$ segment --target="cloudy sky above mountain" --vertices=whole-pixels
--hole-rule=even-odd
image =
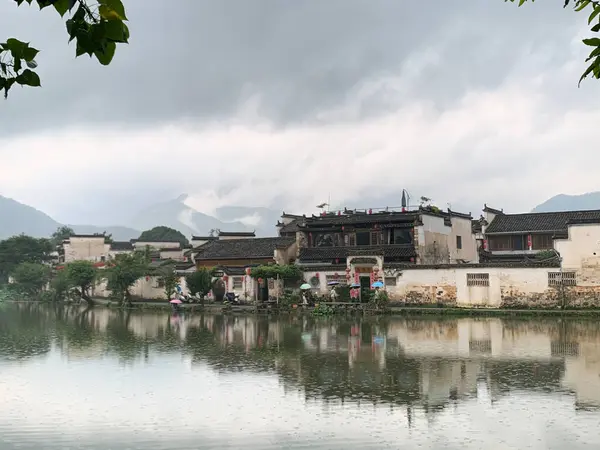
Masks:
[[[366,207],[398,204],[402,187],[414,196],[427,195],[443,208],[448,203],[473,210],[485,203],[512,211],[528,210],[554,194],[599,190],[600,157],[593,147],[600,116],[596,106],[600,82],[586,81],[578,90],[576,81],[584,68],[586,16],[562,8],[562,0],[540,2],[520,8],[500,0],[417,2],[390,0],[233,0],[226,2],[203,0],[125,0],[132,36],[130,45],[119,47],[113,64],[106,68],[85,57],[76,59],[60,18],[54,11],[16,6],[5,0],[0,5],[3,35],[23,38],[43,50],[38,59],[42,89],[14,89],[0,108],[0,193],[40,208],[64,222],[110,222],[115,214],[189,192],[191,205],[209,213],[219,205],[270,206],[293,212],[310,212],[330,195],[332,203]]]

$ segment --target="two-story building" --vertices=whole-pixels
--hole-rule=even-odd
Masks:
[[[569,237],[569,225],[574,225],[582,223],[598,223],[600,219],[600,210],[573,211],[534,213],[507,214],[499,210],[493,209],[486,206],[484,210],[485,223],[482,228],[484,239],[483,251],[480,258],[485,261],[517,261],[534,258],[537,253],[544,251],[551,251],[557,249],[556,240],[565,239]]]
[[[331,281],[358,283],[367,288],[375,280],[384,280],[386,284],[392,286],[396,283],[394,267],[420,264],[433,265],[474,263],[478,261],[477,247],[472,228],[472,215],[449,211],[441,211],[433,206],[410,211],[346,211],[303,218],[294,222],[297,227],[298,262],[308,274],[309,282],[317,289]]]
[[[275,264],[283,265],[293,263],[296,257],[296,237],[270,237],[264,238],[218,239],[206,243],[198,248],[194,256],[194,260],[197,268],[217,269],[222,272],[227,291],[235,293],[247,298],[254,296],[258,289],[254,281],[249,275],[249,270],[253,267],[262,265]],[[275,287],[272,280],[264,280],[272,284],[268,287],[270,291]]]

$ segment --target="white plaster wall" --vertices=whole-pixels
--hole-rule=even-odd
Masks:
[[[479,306],[500,307],[502,300],[502,291],[512,291],[525,294],[544,293],[548,288],[548,272],[557,270],[558,269],[538,268],[483,268],[474,268],[456,269],[456,291],[457,303],[460,306],[466,306],[475,305]],[[485,302],[481,297],[476,295],[483,289],[477,286],[475,290],[467,286],[467,273],[489,273],[489,285]]]
[[[249,276],[245,275],[229,275],[226,285],[227,292],[232,292],[241,297],[239,298],[243,300],[245,299],[249,301],[255,298],[254,291],[255,287],[253,278]],[[240,276],[243,280],[242,286],[240,288],[234,289],[233,285],[234,283],[234,278],[240,278]]]
[[[103,236],[99,237],[73,237],[69,238],[69,242],[64,243],[63,245],[66,263],[78,260],[85,260],[97,262],[101,261],[102,257],[108,258],[110,251],[110,244],[106,244]]]
[[[396,286],[386,288],[392,298],[397,297],[404,297],[409,293],[415,291],[431,295],[431,299],[435,298],[438,291],[438,287],[447,286],[456,286],[456,277],[454,269],[427,269],[425,270],[404,270],[397,278]]]
[[[180,248],[181,244],[178,242],[152,242],[138,241],[134,243],[134,247],[139,250],[144,250],[146,246],[157,250],[164,248]]]
[[[473,233],[471,220],[460,217],[451,217],[452,226],[450,230],[450,237],[448,243],[450,254],[451,262],[455,262],[458,258],[466,261],[476,263],[478,262],[478,257],[476,237]],[[457,236],[461,236],[462,242],[462,249],[457,249],[456,244]]]
[[[403,269],[397,277],[396,286],[385,287],[392,300],[400,300],[415,292],[423,296],[424,301],[448,301],[456,297],[457,306],[476,306],[499,307],[502,301],[502,295],[511,295],[545,293],[548,289],[548,273],[560,270],[556,268],[510,268],[478,267],[460,268],[436,269]],[[319,272],[320,287],[314,291],[324,294],[329,290],[326,284],[326,276],[333,275],[336,271],[304,271],[304,278],[307,282]],[[467,286],[467,273],[489,273],[489,287],[475,286]],[[345,276],[345,273],[338,272],[339,276]]]
[[[165,292],[163,287],[158,287],[158,277],[149,277],[148,280],[144,277],[138,280],[130,290],[132,296],[144,299],[162,299],[166,300]],[[111,293],[107,288],[107,284],[106,280],[102,280],[92,289],[92,296],[106,298],[110,297]],[[181,276],[179,282],[184,294],[188,294],[185,278]]]
[[[160,253],[160,259],[168,259],[179,260],[183,261],[184,257],[184,250],[175,248],[176,249],[168,249],[170,250],[163,249]]]
[[[569,226],[569,239],[555,240],[554,247],[561,254],[563,269],[572,269],[579,270],[586,266],[596,266],[600,265],[600,224],[587,224],[583,225],[573,225]]]
[[[253,236],[219,236],[219,240],[233,240],[250,239],[254,239],[257,237]]]
[[[124,254],[130,254],[134,252],[131,250],[109,250],[108,257],[111,259],[113,259],[117,256],[115,255]]]

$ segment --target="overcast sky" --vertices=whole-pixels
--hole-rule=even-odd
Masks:
[[[196,208],[209,212],[219,205],[270,206],[296,213],[309,212],[331,194],[332,203],[366,207],[399,204],[402,187],[416,197],[425,195],[444,208],[448,203],[473,210],[487,204],[510,211],[525,211],[558,193],[581,193],[600,189],[600,153],[596,151],[600,82],[588,81],[576,88],[587,51],[580,41],[586,34],[586,15],[563,9],[561,0],[540,2],[520,8],[500,0],[399,1],[395,0],[176,0],[124,0],[130,21],[131,43],[118,49],[112,66],[104,67],[86,57],[75,58],[62,21],[54,11],[15,6],[13,1],[1,0],[0,19],[2,37],[18,37],[43,50],[38,59],[42,89],[13,89],[8,100],[0,102],[0,193],[39,208],[61,221],[72,223],[111,221],[110,209],[141,206],[188,192]]]

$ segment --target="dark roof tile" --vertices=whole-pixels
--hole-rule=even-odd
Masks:
[[[127,241],[113,241],[110,245],[110,250],[117,251],[133,251],[134,247],[131,242]]]
[[[254,231],[250,232],[234,232],[220,231],[218,236],[233,237],[255,237],[255,233]]]
[[[600,210],[589,210],[587,211],[574,211],[535,213],[513,214],[505,214],[497,215],[486,229],[486,234],[513,233],[560,233],[564,235],[568,230],[568,223],[600,223]]]
[[[230,259],[252,259],[273,258],[275,249],[288,247],[295,242],[295,238],[275,237],[270,238],[235,239],[225,240],[211,241],[198,248],[198,252],[195,257],[195,260]]]
[[[384,246],[370,246],[326,247],[300,248],[299,260],[303,262],[308,261],[313,261],[339,259],[344,259],[349,256],[376,255],[382,255],[385,257],[413,257],[417,255],[413,245],[386,245]]]

